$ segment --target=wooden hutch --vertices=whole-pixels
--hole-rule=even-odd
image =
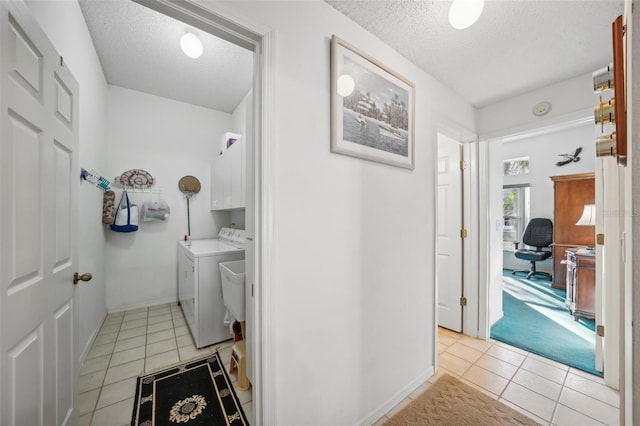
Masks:
[[[595,173],[584,173],[570,175],[554,176],[550,177],[554,184],[554,202],[553,273],[553,282],[552,287],[566,291],[566,276],[565,253],[567,249],[583,246],[595,246],[595,226],[577,226],[576,223],[582,215],[585,204],[595,204]]]

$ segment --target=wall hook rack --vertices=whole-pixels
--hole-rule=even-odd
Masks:
[[[110,189],[110,183],[108,179],[98,175],[96,173],[94,169],[88,170],[81,168],[81,179],[89,182],[95,185],[102,190],[106,191]]]

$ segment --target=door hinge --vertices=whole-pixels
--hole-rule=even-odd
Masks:
[[[464,160],[460,160],[459,165],[461,171],[464,171],[466,168],[466,162]]]
[[[597,325],[596,328],[596,334],[601,337],[604,337],[605,335],[605,329],[604,325]]]
[[[467,298],[465,297],[461,297],[460,300],[460,305],[462,306],[466,306],[467,304]]]
[[[251,287],[251,295],[253,298],[254,294],[254,284],[252,284]]]
[[[468,234],[467,230],[463,228],[463,229],[460,230],[460,237],[464,239],[465,238],[467,238]]]
[[[598,245],[604,245],[604,234],[600,233],[596,235],[596,241]]]

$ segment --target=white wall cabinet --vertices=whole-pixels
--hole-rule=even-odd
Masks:
[[[212,164],[211,179],[211,210],[226,210],[244,208],[246,204],[245,201],[245,189],[246,185],[245,168],[245,142],[242,135],[230,133],[225,133],[219,150],[214,156]]]

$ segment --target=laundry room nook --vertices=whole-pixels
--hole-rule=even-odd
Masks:
[[[247,146],[251,141],[251,88],[247,91],[231,114],[110,84],[108,95],[108,139],[111,144],[105,170],[111,181],[110,189],[114,194],[113,213],[109,215],[106,197],[103,207],[103,220],[106,237],[107,287],[107,318],[87,353],[85,362],[91,364],[112,346],[111,360],[124,356],[122,363],[108,368],[100,395],[106,395],[104,388],[121,382],[110,383],[109,371],[138,363],[145,373],[214,353],[228,369],[246,416],[251,416],[251,346],[245,343],[251,324],[250,319],[253,307],[245,289],[245,247],[251,240],[245,229],[246,199],[253,197],[246,183],[251,178],[246,166]],[[137,229],[123,232],[116,223],[126,209],[128,199],[130,212],[137,220]],[[91,181],[82,182],[83,190],[100,190],[99,179],[90,189]],[[149,209],[165,211],[163,217],[149,217]],[[121,321],[117,336],[113,331],[113,321]],[[99,400],[94,415],[99,416],[101,405]],[[107,224],[110,216],[115,223]]]
[[[126,417],[128,422],[145,423],[144,405],[134,397],[144,399],[142,384],[136,395],[136,380],[147,374],[199,358],[215,357],[226,370],[236,396],[239,415],[249,424],[253,418],[251,346],[247,341],[252,329],[253,308],[251,282],[252,268],[245,267],[245,253],[253,244],[253,231],[245,226],[252,216],[253,99],[252,95],[254,52],[133,2],[78,2],[106,82],[102,118],[95,131],[102,129],[106,155],[80,158],[81,176],[80,192],[82,221],[99,223],[104,239],[104,274],[88,266],[95,279],[105,279],[107,314],[99,328],[81,329],[81,364],[78,385],[79,417],[89,425]],[[198,407],[199,402],[188,400],[189,407]],[[91,291],[88,281],[82,291]],[[192,396],[186,395],[179,398],[183,402]]]

